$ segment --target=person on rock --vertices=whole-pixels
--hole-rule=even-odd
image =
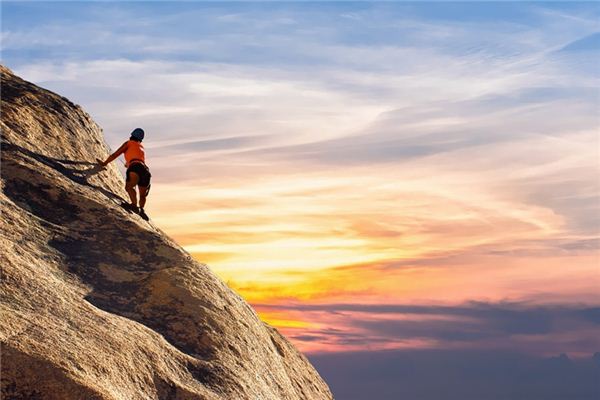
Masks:
[[[123,203],[122,206],[130,212],[138,213],[145,220],[149,219],[144,210],[147,196],[149,192],[151,175],[148,167],[145,162],[145,153],[142,143],[145,134],[143,129],[137,128],[132,131],[130,139],[124,143],[112,154],[104,161],[98,161],[103,168],[122,154],[124,154],[127,169],[126,172],[126,183],[125,188],[130,197],[131,203]],[[137,185],[139,192],[139,208],[137,201],[137,194],[135,188]]]

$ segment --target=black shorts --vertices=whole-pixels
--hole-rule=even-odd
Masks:
[[[137,174],[139,178],[138,184],[137,185],[141,187],[146,187],[150,186],[150,182],[151,176],[149,169],[145,165],[140,162],[135,162],[129,166],[126,172],[126,180],[129,181],[130,179],[130,172],[133,172]]]

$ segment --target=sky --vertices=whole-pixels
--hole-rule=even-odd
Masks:
[[[115,150],[138,125],[146,130],[145,146],[154,181],[146,210],[154,222],[255,306],[262,319],[277,327],[310,357],[340,399],[364,399],[378,386],[383,399],[410,398],[514,398],[594,398],[600,357],[600,305],[600,2],[18,2],[2,1],[2,63],[27,80],[57,92],[80,104],[104,130],[107,142]],[[562,384],[546,378],[560,376]]]

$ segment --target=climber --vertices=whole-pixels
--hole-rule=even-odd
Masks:
[[[145,154],[142,142],[145,134],[143,129],[137,128],[132,131],[130,139],[124,143],[111,155],[104,161],[98,160],[100,165],[103,167],[124,153],[127,168],[126,173],[126,183],[125,188],[130,197],[131,203],[123,203],[122,206],[130,212],[138,213],[145,221],[149,219],[144,210],[147,196],[149,192],[151,175],[149,170],[145,163]],[[136,186],[138,187],[139,193],[139,209],[137,201]]]

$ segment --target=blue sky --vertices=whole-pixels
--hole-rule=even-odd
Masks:
[[[66,2],[3,2],[2,7],[2,62],[19,75],[81,104],[103,128],[108,142],[115,149],[136,125],[147,131],[146,147],[155,185],[147,208],[154,221],[246,297],[267,317],[285,312],[308,326],[298,330],[278,317],[270,319],[314,359],[341,398],[362,398],[374,384],[391,399],[421,393],[423,400],[453,389],[456,399],[469,396],[438,377],[444,371],[434,365],[443,358],[459,382],[479,382],[478,391],[500,399],[506,386],[514,387],[513,398],[548,398],[549,393],[569,393],[570,381],[582,390],[572,398],[590,398],[597,359],[589,358],[600,349],[598,311],[598,244],[600,240],[600,120],[600,3],[596,2]],[[361,388],[348,384],[358,376],[372,376]],[[542,376],[552,384],[537,386],[530,376]],[[516,365],[525,366],[509,377],[500,372]],[[441,384],[432,389],[427,385],[432,376]],[[379,378],[368,374],[369,366],[380,372]],[[555,358],[562,352],[577,361]]]
[[[240,150],[309,143],[319,146],[320,140],[351,136],[379,117],[379,123],[396,112],[404,118],[391,123],[408,123],[410,118],[424,119],[427,108],[438,116],[440,105],[475,113],[488,113],[521,105],[584,98],[594,107],[597,55],[592,50],[598,42],[598,4],[528,3],[371,3],[249,3],[163,2],[139,3],[21,3],[3,2],[2,58],[8,66],[82,103],[103,126],[112,145],[118,145],[117,137],[130,128],[132,119],[141,116],[146,127],[164,137],[215,139],[249,136],[237,144]],[[314,134],[298,120],[285,126],[298,139],[280,137],[281,128],[273,119],[305,120],[307,125],[321,123],[319,113],[330,113],[332,126]],[[342,156],[325,149],[314,157],[324,161],[368,159],[387,155],[369,147]],[[388,149],[388,157],[437,152],[446,144],[404,149],[403,155]],[[493,133],[485,137],[456,138],[473,143],[493,141],[504,133]],[[194,79],[215,81],[206,87],[187,84]],[[257,95],[263,102],[260,110],[247,106]],[[255,126],[243,132],[247,118],[253,118]],[[173,127],[171,115],[178,115],[182,122]],[[222,90],[230,82],[241,88]],[[356,113],[353,119],[339,114]],[[189,131],[200,123],[202,130]],[[263,144],[256,147],[252,138]]]

